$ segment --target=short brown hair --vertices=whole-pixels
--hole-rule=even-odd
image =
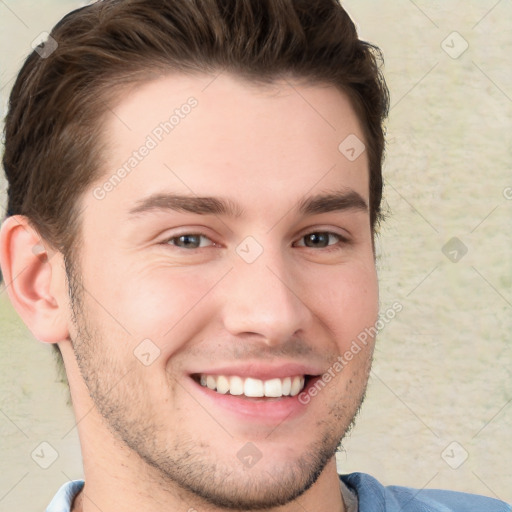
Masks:
[[[382,56],[377,47],[358,39],[354,24],[337,0],[138,0],[103,0],[69,13],[53,29],[47,47],[36,48],[24,63],[11,92],[5,127],[5,149],[3,164],[8,182],[8,214],[26,215],[42,237],[72,262],[79,242],[80,198],[85,191],[102,173],[101,123],[106,111],[113,107],[121,89],[173,71],[213,73],[224,70],[254,81],[272,81],[281,78],[296,78],[335,85],[348,95],[362,125],[369,161],[370,185],[370,218],[372,229],[379,220],[382,191],[382,165],[384,146],[384,123],[389,103],[387,87],[380,71]]]
[[[271,82],[280,78],[299,78],[314,83],[333,84],[348,95],[362,125],[368,154],[370,178],[370,219],[372,230],[380,219],[380,206],[382,194],[382,164],[384,149],[384,123],[389,107],[388,91],[380,70],[382,56],[378,48],[358,39],[354,23],[336,0],[162,0],[103,0],[69,13],[54,28],[47,43],[35,49],[25,62],[12,89],[5,125],[5,149],[3,164],[9,185],[7,215],[25,215],[44,240],[64,255],[73,303],[72,286],[80,242],[80,200],[86,189],[104,173],[101,122],[108,110],[112,109],[122,90],[173,71],[214,73],[228,71],[254,82]],[[60,373],[64,379],[62,360],[58,357]]]
[[[5,149],[3,163],[8,182],[8,213],[26,215],[44,238],[56,248],[66,254],[70,252],[78,232],[78,198],[102,172],[99,154],[98,125],[104,113],[118,97],[118,87],[149,80],[153,71],[159,74],[174,70],[213,72],[227,70],[251,79],[269,81],[281,77],[297,77],[335,85],[348,94],[362,124],[366,139],[370,166],[370,213],[372,228],[379,219],[382,190],[381,168],[384,145],[383,123],[388,110],[388,92],[379,69],[380,53],[377,48],[358,39],[354,23],[336,0],[147,0],[104,0],[69,13],[55,26],[50,35],[59,46],[44,59],[35,50],[27,59],[12,89],[5,127]]]

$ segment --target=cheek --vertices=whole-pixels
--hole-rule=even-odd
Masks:
[[[112,301],[117,304],[118,311],[134,337],[138,339],[152,339],[158,346],[166,345],[172,351],[179,347],[168,341],[174,339],[179,340],[184,336],[183,329],[187,329],[187,338],[194,333],[190,331],[203,325],[203,318],[211,318],[208,295],[219,279],[218,272],[187,268],[175,268],[157,272],[139,272],[129,278],[123,287],[115,292]],[[193,316],[194,322],[189,321]]]
[[[348,266],[340,267],[336,272],[331,269],[320,269],[309,278],[315,283],[314,293],[310,293],[309,304],[314,305],[314,312],[334,335],[340,351],[344,351],[358,335],[376,324],[378,313],[378,288],[376,272],[373,262],[367,264],[359,263]]]

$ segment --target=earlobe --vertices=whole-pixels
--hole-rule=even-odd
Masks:
[[[9,297],[14,307],[36,339],[49,343],[56,343],[69,337],[66,320],[67,297],[65,283],[65,272],[62,265],[59,265],[60,253],[52,252],[42,241],[38,233],[29,223],[26,216],[14,215],[5,220],[0,231],[0,265]]]

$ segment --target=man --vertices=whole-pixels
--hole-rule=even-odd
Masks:
[[[511,507],[497,500],[453,492],[384,487],[367,474],[337,475],[334,454],[363,402],[373,352],[378,296],[374,256],[374,232],[379,220],[382,189],[383,122],[387,112],[387,90],[378,68],[378,49],[358,40],[353,23],[335,0],[304,1],[106,0],[71,13],[56,26],[47,42],[28,58],[13,88],[7,120],[4,166],[9,183],[8,215],[0,235],[1,263],[11,301],[37,339],[57,345],[65,365],[82,447],[85,481],[69,482],[59,491],[47,511],[253,510],[428,511],[510,511]],[[352,352],[353,343],[363,331],[371,333]]]

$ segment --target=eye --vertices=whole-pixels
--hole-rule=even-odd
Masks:
[[[164,242],[169,245],[173,245],[180,248],[187,249],[195,249],[215,245],[209,238],[203,235],[199,234],[188,233],[177,236],[170,238]]]
[[[325,248],[338,243],[341,241],[345,241],[343,237],[335,233],[329,232],[312,232],[302,237],[297,244],[299,246],[303,246],[311,248]]]

